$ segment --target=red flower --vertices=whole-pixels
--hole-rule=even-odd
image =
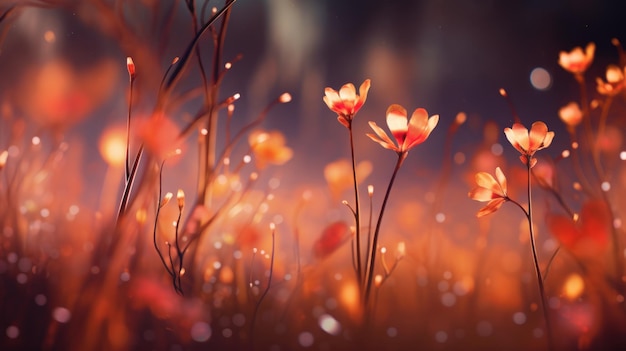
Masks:
[[[326,257],[335,251],[345,242],[351,237],[352,232],[348,225],[342,221],[338,221],[332,223],[326,227],[319,238],[315,241],[313,249],[316,258],[321,259]]]
[[[602,253],[607,246],[612,224],[610,210],[604,201],[600,200],[590,200],[583,205],[580,216],[574,219],[564,215],[560,215],[548,214],[546,219],[548,227],[552,233],[559,241],[563,246],[577,256],[590,258],[596,257]]]

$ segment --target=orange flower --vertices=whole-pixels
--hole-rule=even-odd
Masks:
[[[291,159],[293,152],[290,148],[285,146],[285,139],[282,133],[275,131],[267,132],[260,130],[258,130],[251,133],[249,137],[249,144],[256,157],[255,159],[257,167],[260,169],[264,169],[269,164],[282,165]]]
[[[530,132],[521,123],[514,123],[512,128],[505,128],[504,132],[508,140],[521,154],[520,159],[524,164],[529,164],[531,168],[536,164],[537,160],[533,157],[536,151],[546,148],[550,145],[554,137],[554,131],[548,131],[548,128],[544,122],[536,122],[532,124]]]
[[[370,86],[370,80],[366,79],[361,85],[359,89],[359,95],[356,95],[355,87],[351,82],[342,86],[339,92],[329,87],[325,88],[325,94],[323,100],[331,110],[338,114],[338,121],[349,129],[353,118],[363,105],[365,103]]]
[[[509,200],[507,193],[507,180],[500,168],[498,166],[495,172],[496,178],[486,172],[480,172],[475,175],[475,180],[478,186],[469,192],[468,196],[474,200],[484,202],[488,202],[486,206],[479,210],[476,217],[481,217],[496,211],[502,206],[502,204]]]
[[[435,115],[429,118],[426,110],[422,108],[416,109],[413,113],[410,120],[407,119],[407,110],[400,105],[394,104],[387,109],[387,124],[394,138],[396,139],[397,145],[390,139],[384,130],[377,126],[375,122],[368,123],[377,135],[367,134],[367,136],[384,147],[395,151],[399,154],[405,154],[413,147],[425,141],[436,126],[438,122],[439,116]]]
[[[573,128],[577,126],[582,120],[583,114],[577,102],[571,102],[559,109],[558,113],[560,118],[569,128]]]
[[[548,214],[546,218],[547,225],[552,233],[563,246],[579,257],[588,257],[586,258],[600,257],[608,245],[609,237],[611,230],[611,219],[610,210],[604,201],[592,199],[583,204],[580,216],[574,220],[568,216],[560,215]]]
[[[590,43],[586,46],[584,53],[581,47],[574,48],[571,52],[560,51],[558,63],[566,70],[574,74],[581,74],[585,72],[592,62],[594,57],[595,49],[595,43]]]
[[[324,169],[324,175],[334,200],[339,200],[343,192],[353,185],[352,172],[352,167],[350,161],[346,159],[342,159],[328,164]],[[358,182],[359,184],[366,179],[370,174],[373,167],[371,162],[367,161],[361,161],[356,167],[356,171]]]
[[[606,73],[606,82],[599,78],[596,79],[597,85],[597,90],[599,94],[610,96],[614,96],[621,92],[624,88],[625,75],[626,67],[624,71],[619,67],[615,65],[608,65]]]

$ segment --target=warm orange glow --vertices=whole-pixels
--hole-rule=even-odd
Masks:
[[[348,312],[352,316],[357,318],[360,314],[360,302],[359,291],[358,287],[354,282],[350,282],[346,281],[341,286],[339,294],[339,299],[341,304]]]
[[[570,102],[570,103],[562,107],[559,111],[559,117],[568,127],[572,128],[578,125],[582,120],[582,112],[580,108],[578,103],[574,102]]]
[[[570,301],[574,301],[580,297],[585,290],[585,286],[584,279],[578,274],[574,273],[569,275],[564,282],[562,290],[565,297],[569,299]]]
[[[121,167],[124,165],[126,158],[126,131],[121,128],[111,128],[106,130],[100,138],[99,147],[101,155],[106,162],[112,167]]]
[[[48,43],[54,43],[56,40],[56,35],[53,30],[49,30],[44,33],[44,40]]]

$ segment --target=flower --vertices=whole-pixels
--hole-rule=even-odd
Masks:
[[[558,113],[560,118],[569,128],[573,128],[577,126],[582,120],[583,114],[577,102],[571,102],[559,109]]]
[[[264,169],[269,164],[282,165],[291,159],[293,155],[293,151],[289,147],[285,146],[285,139],[282,133],[275,131],[265,132],[267,131],[258,130],[251,133],[249,137],[249,144],[256,157],[255,159],[257,167],[260,169]]]
[[[407,110],[400,105],[394,104],[387,109],[387,124],[394,138],[396,139],[397,145],[390,139],[384,130],[377,126],[375,122],[370,121],[369,124],[376,134],[367,134],[372,140],[378,143],[385,148],[393,150],[400,154],[405,154],[413,147],[425,141],[436,126],[438,122],[439,116],[435,115],[429,118],[426,110],[422,108],[416,109],[413,113],[410,120],[407,119]]]
[[[327,164],[324,169],[324,175],[333,198],[338,201],[344,191],[353,185],[352,172],[352,166],[349,160],[345,159],[341,159]],[[362,161],[356,165],[357,182],[360,183],[370,175],[373,167],[371,161]]]
[[[475,180],[478,186],[469,192],[468,196],[474,200],[482,202],[488,202],[486,206],[479,210],[476,217],[481,217],[496,211],[502,206],[502,204],[509,200],[507,193],[507,180],[500,168],[498,166],[495,171],[496,178],[486,172],[480,172],[475,175]]]
[[[533,156],[536,151],[546,148],[550,145],[554,137],[554,131],[548,131],[548,128],[545,123],[540,121],[532,124],[530,132],[521,123],[514,123],[512,128],[505,128],[504,132],[509,142],[521,153],[520,160],[525,164],[530,166],[531,168],[536,164],[537,160]]]
[[[560,51],[558,63],[566,70],[574,74],[581,74],[585,72],[592,62],[594,57],[595,49],[595,43],[589,43],[586,47],[584,53],[581,47],[574,48],[571,52]]]
[[[331,110],[338,114],[338,121],[349,129],[353,118],[363,105],[365,103],[370,86],[370,80],[366,79],[361,85],[359,89],[359,95],[356,95],[355,86],[351,83],[343,85],[339,91],[337,91],[329,87],[325,88],[325,94],[323,100]]]
[[[319,238],[314,242],[313,249],[314,256],[318,259],[322,259],[328,256],[334,252],[352,236],[352,229],[343,221],[337,221],[328,225],[323,231]]]
[[[577,256],[583,258],[588,258],[601,257],[602,253],[607,247],[611,230],[611,215],[610,210],[604,201],[597,199],[592,199],[583,204],[580,215],[572,219],[570,216],[551,214],[546,215],[546,222],[548,227],[552,233],[564,247]]]
[[[623,90],[624,86],[625,75],[626,67],[624,71],[618,66],[614,65],[608,65],[606,73],[606,82],[599,78],[596,79],[597,85],[597,90],[599,94],[610,96],[615,96]]]

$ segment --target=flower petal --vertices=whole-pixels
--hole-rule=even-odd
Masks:
[[[406,150],[408,150],[419,144],[423,143],[427,139],[438,123],[439,115],[434,115],[427,119],[427,123],[423,129],[419,134],[415,135],[411,127],[411,123],[409,126],[409,132],[407,138],[405,141],[406,146]],[[414,119],[412,117],[411,121]]]
[[[528,135],[529,141],[529,145],[527,149],[529,153],[533,153],[541,147],[548,132],[548,126],[543,122],[539,121],[532,124],[531,129]]]
[[[356,113],[362,106],[366,101],[368,92],[370,88],[371,83],[370,79],[366,79],[361,85],[359,89],[359,97],[354,107],[354,113]]]
[[[507,191],[507,180],[504,174],[500,168],[501,167],[497,167],[495,171],[497,181],[498,181],[500,189],[501,189],[501,194],[506,197]]]
[[[478,172],[475,176],[475,180],[478,186],[489,190],[495,193],[495,192],[499,192],[500,188],[494,177],[490,174],[486,172]]]
[[[351,111],[351,114],[355,104],[356,98],[356,91],[354,85],[351,83],[347,83],[340,88],[339,95],[340,97],[346,107],[346,109]]]
[[[407,112],[405,108],[397,104],[393,104],[388,107],[386,114],[386,119],[389,129],[396,140],[399,146],[402,146],[406,137],[408,131],[408,127]]]
[[[484,202],[490,201],[494,199],[493,195],[495,194],[489,189],[481,187],[478,187],[473,189],[468,193],[468,197],[472,199],[477,201]]]
[[[395,151],[399,151],[399,148],[393,143],[389,137],[382,128],[378,127],[375,122],[370,121],[369,124],[374,131],[378,137],[372,134],[367,134],[372,140],[378,143],[385,148],[390,149]]]
[[[507,200],[503,198],[498,198],[491,201],[477,213],[477,217],[479,218],[497,211]]]
[[[505,128],[504,132],[508,140],[520,153],[525,154],[529,151],[529,138],[528,131],[522,124],[518,123],[514,123],[512,128]]]

